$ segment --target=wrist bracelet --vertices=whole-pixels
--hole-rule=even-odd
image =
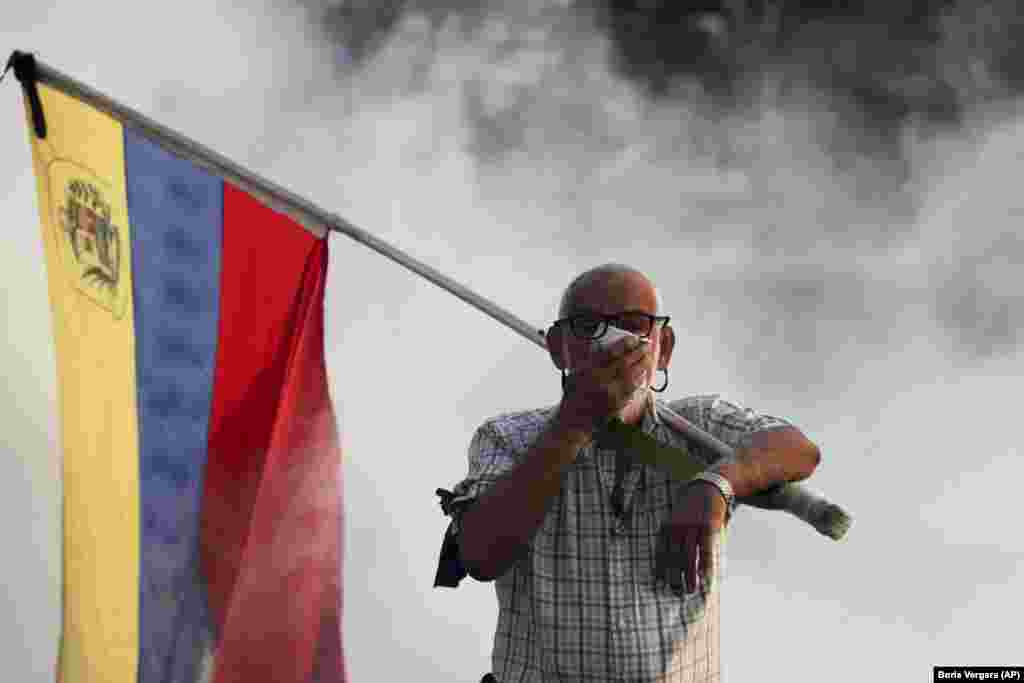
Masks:
[[[704,471],[694,477],[691,482],[701,481],[712,484],[718,490],[725,500],[727,512],[727,516],[730,518],[735,506],[735,496],[731,485],[726,478],[714,472],[708,471]]]

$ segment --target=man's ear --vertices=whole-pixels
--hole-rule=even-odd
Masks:
[[[674,349],[675,340],[675,336],[673,328],[667,324],[662,326],[659,332],[660,336],[660,341],[659,356],[657,366],[658,369],[667,369]]]
[[[567,359],[564,357],[563,338],[563,331],[560,325],[552,325],[547,331],[545,336],[547,348],[550,356],[555,366],[560,370],[565,369],[568,365]]]

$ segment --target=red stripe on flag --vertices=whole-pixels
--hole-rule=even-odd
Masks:
[[[328,390],[323,344],[324,334],[323,303],[327,262],[327,241],[319,240],[285,216],[268,209],[243,192],[225,183],[223,256],[218,351],[202,517],[202,557],[212,614],[217,628],[216,683],[306,683],[313,679],[330,683],[345,681],[340,629],[341,569],[341,502],[340,447]]]

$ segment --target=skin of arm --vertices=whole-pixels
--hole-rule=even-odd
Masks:
[[[575,460],[578,451],[591,441],[591,433],[567,425],[557,415],[530,449],[521,464],[498,481],[463,514],[459,546],[461,559],[470,575],[481,581],[490,581],[504,574],[525,551],[544,518],[554,497],[560,492],[562,472]]]
[[[736,456],[734,460],[710,468],[729,481],[737,498],[741,498],[758,493],[779,484],[807,479],[819,465],[821,457],[818,447],[806,438],[800,430],[790,427],[754,432],[747,437],[744,444],[735,450]]]

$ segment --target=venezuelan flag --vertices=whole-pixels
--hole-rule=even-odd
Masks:
[[[341,480],[339,439],[327,385],[323,343],[327,241],[191,160],[177,156],[130,126],[56,88],[37,84],[47,129],[44,139],[31,132],[56,343],[63,456],[63,620],[58,679],[67,683],[324,682],[345,680],[341,633]]]

